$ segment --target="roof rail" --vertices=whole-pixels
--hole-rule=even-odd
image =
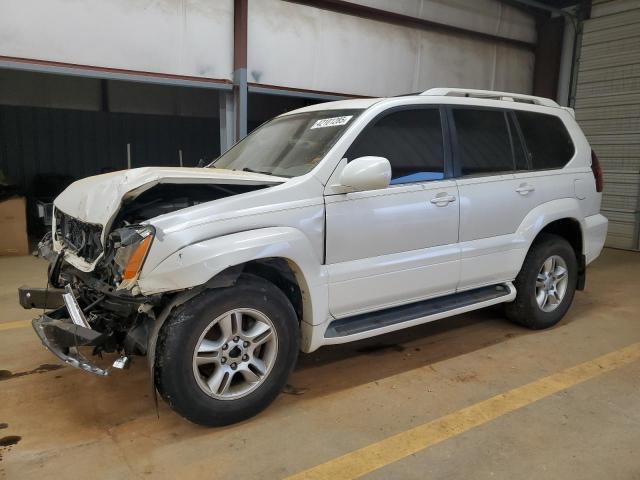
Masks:
[[[456,88],[433,88],[421,93],[420,95],[439,96],[451,96],[464,97],[481,98],[508,101],[527,103],[550,107],[561,107],[558,103],[550,99],[542,97],[514,93],[495,91],[470,89]]]

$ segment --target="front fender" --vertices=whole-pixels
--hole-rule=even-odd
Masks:
[[[268,227],[226,235],[193,244],[178,250],[164,260],[149,272],[144,272],[137,282],[143,294],[149,294],[183,290],[203,285],[225,269],[254,260],[266,258],[282,258],[288,261],[293,269],[302,291],[304,303],[304,321],[314,324],[325,321],[327,313],[323,311],[322,305],[328,304],[326,272],[311,243],[305,235],[297,229],[289,227]]]

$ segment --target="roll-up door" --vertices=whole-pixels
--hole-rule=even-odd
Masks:
[[[640,2],[625,0],[593,1],[591,18],[584,23],[575,106],[577,118],[599,159],[604,170],[605,184],[602,207],[603,213],[610,221],[606,245],[618,248],[639,250],[640,189]]]

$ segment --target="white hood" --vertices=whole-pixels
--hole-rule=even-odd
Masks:
[[[144,167],[103,174],[85,178],[75,182],[63,191],[54,201],[55,207],[65,213],[82,221],[105,226],[113,218],[120,208],[123,199],[137,195],[159,183],[189,184],[194,183],[235,184],[253,185],[276,184],[284,182],[286,178],[256,173],[209,168],[161,167]]]

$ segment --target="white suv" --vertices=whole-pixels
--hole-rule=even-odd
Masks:
[[[300,351],[311,352],[324,345],[350,342],[504,302],[507,317],[532,329],[545,328],[558,323],[585,282],[585,267],[599,255],[606,236],[607,220],[599,213],[603,178],[598,162],[571,111],[547,99],[510,93],[453,89],[433,89],[418,95],[341,101],[302,108],[270,120],[205,168],[141,168],[95,176],[75,182],[56,199],[52,232],[40,244],[41,255],[50,260],[49,282],[57,290],[20,289],[24,307],[59,307],[33,320],[34,328],[46,346],[66,363],[103,376],[110,371],[82,355],[83,347],[121,354],[113,366],[123,368],[133,355],[147,355],[156,389],[172,408],[195,423],[220,426],[250,417],[266,407],[280,393]]]

